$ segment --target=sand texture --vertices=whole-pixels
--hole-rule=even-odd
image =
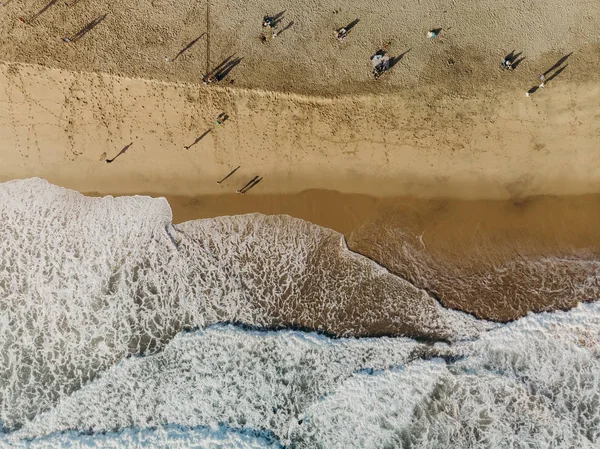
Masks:
[[[0,52],[4,60],[34,63],[73,70],[97,71],[135,77],[198,83],[201,75],[229,57],[242,59],[224,81],[235,81],[235,86],[282,91],[325,93],[390,92],[391,88],[425,87],[468,93],[502,90],[507,83],[515,90],[527,90],[538,75],[565,54],[576,52],[567,75],[578,80],[598,79],[597,66],[600,19],[600,3],[594,0],[564,2],[559,0],[442,2],[436,1],[352,0],[341,2],[325,0],[241,0],[227,1],[123,0],[118,2],[77,0],[63,1],[42,0],[22,1],[10,0],[0,16],[0,28],[4,37],[0,42]],[[371,83],[369,57],[388,42],[391,58],[404,57],[377,83]],[[279,30],[289,27],[275,39],[264,43],[259,39],[263,15],[282,13]],[[512,50],[526,58],[508,80],[497,68],[501,58]],[[341,45],[333,38],[333,30],[348,25],[357,19],[358,23],[350,30],[347,41]],[[75,37],[80,30],[104,19],[71,46],[62,42],[64,36]],[[442,33],[433,42],[426,37],[426,31],[442,27]],[[29,24],[18,22],[18,17],[24,18]],[[177,57],[191,43],[190,47]]]

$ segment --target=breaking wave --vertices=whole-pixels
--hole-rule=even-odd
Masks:
[[[186,428],[226,429],[226,433],[263,432],[263,443],[298,448],[423,448],[596,447],[600,439],[600,303],[582,305],[567,313],[532,315],[482,335],[479,340],[451,343],[424,343],[405,338],[330,339],[324,336],[293,331],[261,332],[220,325],[199,331],[178,334],[159,354],[125,359],[79,390],[5,437],[4,442],[43,441],[60,436],[77,440],[77,431],[97,436],[99,443],[108,435],[131,435],[131,429],[146,432],[172,424]]]
[[[368,259],[348,250],[341,234],[286,216],[251,215],[200,220],[174,225],[167,200],[144,197],[90,198],[37,179],[0,184],[0,447],[229,447],[360,448],[519,447],[594,447],[600,440],[600,303],[589,303],[566,312],[531,315],[503,327],[443,308],[430,295]]]
[[[251,215],[192,221],[174,227],[168,201],[146,197],[90,198],[37,179],[4,183],[0,187],[0,381],[0,418],[8,428],[15,428],[80,387],[124,357],[159,350],[183,329],[201,328],[217,322],[232,322],[267,328],[295,327],[313,329],[340,336],[403,334],[439,339],[471,338],[491,325],[464,314],[444,309],[433,298],[364,257],[348,251],[342,235],[291,217]]]

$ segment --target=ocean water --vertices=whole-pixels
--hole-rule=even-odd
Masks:
[[[586,303],[566,312],[532,314],[504,326],[442,308],[434,298],[366,258],[349,251],[340,234],[290,217],[253,215],[200,220],[174,225],[167,201],[145,197],[89,198],[38,179],[0,183],[0,447],[55,448],[61,447],[420,448],[543,448],[598,447],[600,443],[600,303]]]

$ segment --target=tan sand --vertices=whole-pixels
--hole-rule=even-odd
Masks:
[[[202,194],[234,193],[256,174],[265,178],[251,193],[293,193],[309,189],[323,189],[380,196],[413,195],[423,197],[510,198],[542,194],[580,194],[600,191],[600,84],[557,82],[532,98],[513,92],[492,97],[439,97],[435,101],[396,94],[329,99],[138,80],[12,64],[0,66],[0,103],[0,131],[2,150],[1,180],[37,176],[80,191],[129,194],[142,192],[194,196]],[[127,152],[108,165],[102,159],[114,157],[128,143],[133,143]],[[222,126],[216,126],[215,118],[223,110],[231,116]],[[237,166],[242,168],[221,185],[215,183]],[[210,134],[188,150],[184,148],[210,128]]]
[[[449,260],[475,260],[484,253],[482,244],[462,241],[463,217],[471,225],[481,217],[488,226],[477,226],[478,235],[488,236],[491,270],[519,255],[575,254],[585,248],[596,255],[596,233],[588,228],[562,226],[545,235],[540,219],[553,222],[553,213],[576,221],[597,220],[598,202],[595,196],[571,200],[542,199],[543,211],[534,208],[519,219],[524,199],[533,195],[579,195],[600,193],[600,74],[596,68],[600,55],[600,2],[565,3],[555,0],[528,2],[409,2],[352,0],[341,6],[325,0],[209,2],[166,1],[143,3],[135,0],[55,3],[39,0],[27,3],[10,1],[0,13],[0,153],[0,180],[38,176],[65,187],[102,194],[151,194],[168,196],[174,206],[176,220],[249,212],[288,213],[348,234],[351,245],[408,277],[412,276],[392,254],[402,243],[396,237],[414,226],[397,220],[408,197],[425,199],[413,207],[447,233],[436,233],[439,249],[424,255],[431,272],[444,278]],[[447,305],[498,319],[509,319],[530,311],[565,305],[561,300],[488,309],[492,298],[474,306],[473,296],[461,297],[418,279],[411,279],[441,296],[448,295]],[[377,82],[371,80],[369,57],[387,41],[391,57],[403,58]],[[286,10],[280,28],[294,22],[278,39],[262,43],[258,38],[262,16]],[[242,59],[218,85],[202,86],[199,76],[229,57]],[[527,99],[525,91],[539,83],[537,76],[572,51],[562,65],[566,69]],[[505,199],[505,203],[443,203],[450,212],[441,219],[431,198],[484,200]],[[513,49],[526,58],[514,72],[502,72],[497,64]],[[343,46],[335,41],[332,30],[360,18]],[[106,13],[106,17],[77,42],[62,41]],[[264,179],[245,196],[234,193],[256,174]],[[440,27],[444,30],[433,42],[424,36],[427,30]],[[103,162],[131,143],[127,151],[110,164]],[[223,184],[215,183],[238,165],[240,169]],[[225,111],[230,118],[216,127],[215,117]],[[512,243],[515,235],[522,235],[520,254]],[[397,227],[398,233],[380,233],[383,225]],[[574,203],[585,204],[582,215],[571,210]],[[210,128],[210,132],[189,149],[185,148]],[[366,238],[379,235],[391,238],[388,242]],[[197,38],[193,44],[175,60],[176,55]]]
[[[566,53],[575,52],[566,75],[577,80],[600,79],[597,70],[600,18],[600,3],[593,0],[566,2],[560,0],[506,1],[488,0],[452,2],[412,0],[232,0],[157,0],[150,2],[135,0],[76,0],[58,1],[36,17],[52,0],[12,1],[0,13],[0,59],[7,61],[27,62],[68,69],[118,74],[133,77],[199,83],[201,73],[218,64],[230,56],[242,59],[224,81],[240,87],[303,93],[340,93],[380,92],[387,94],[395,88],[440,88],[448,92],[502,92],[507,85],[511,94],[529,89],[539,74]],[[375,83],[371,83],[369,57],[388,41],[390,56],[396,57],[408,51],[392,71]],[[259,39],[263,15],[284,12],[279,29],[294,23],[275,40],[263,44]],[[513,49],[526,58],[513,74],[498,71],[499,60]],[[71,36],[105,14],[106,18],[76,43],[66,44],[61,38]],[[345,44],[341,45],[333,38],[333,30],[356,20],[360,21],[350,32]],[[197,41],[174,62],[165,63],[165,55],[171,59],[199,37]],[[425,35],[432,28],[444,28],[433,42]],[[28,25],[18,22],[18,16],[30,21]]]

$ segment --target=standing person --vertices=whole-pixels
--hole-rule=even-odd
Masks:
[[[512,64],[513,64],[512,60],[508,59],[509,58],[504,58],[501,63],[501,68],[508,70],[512,70],[513,69]]]
[[[216,119],[216,124],[219,125],[223,124],[224,122],[228,117],[226,113],[223,112],[219,114]]]
[[[273,28],[275,27],[273,18],[268,16],[264,16],[263,21],[262,27],[265,28],[270,27],[268,28]]]
[[[337,40],[341,43],[344,43],[346,39],[347,35],[347,30],[344,28],[338,29],[340,30],[335,31],[335,36]]]

